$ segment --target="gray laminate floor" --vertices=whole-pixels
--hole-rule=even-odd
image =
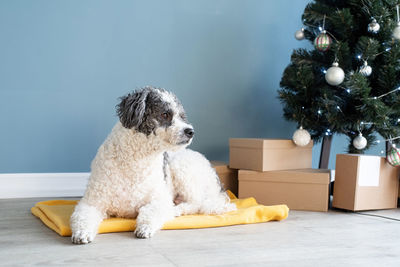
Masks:
[[[348,212],[332,211],[327,213],[296,211],[291,211],[288,219],[284,221],[249,225],[193,230],[165,230],[156,234],[154,238],[147,240],[135,239],[132,233],[115,233],[98,235],[94,242],[88,245],[72,245],[69,237],[61,237],[43,225],[29,210],[34,203],[45,199],[15,199],[11,200],[0,200],[0,266],[54,266],[58,265],[73,266],[187,266],[318,266],[400,266],[400,222],[381,218],[364,216]],[[367,212],[400,219],[399,209],[375,212]]]

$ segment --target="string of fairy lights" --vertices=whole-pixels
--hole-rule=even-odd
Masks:
[[[322,26],[309,25],[305,19],[303,20],[303,24],[311,28],[318,29],[319,33],[314,40],[314,45],[316,49],[323,52],[327,51],[331,46],[334,40],[340,46],[340,41],[330,32],[325,29],[325,25],[326,15],[324,15],[322,22]],[[340,68],[337,55],[336,54],[332,66],[327,69],[323,68],[320,70],[324,73],[326,82],[332,86],[336,86],[345,90],[349,94],[353,93],[351,89],[341,86],[345,78],[345,73],[342,68]],[[372,67],[368,65],[368,61],[370,58],[374,58],[390,51],[391,47],[386,43],[382,43],[384,50],[370,57],[364,57],[363,54],[357,54],[355,58],[363,62],[362,64],[356,71],[367,77],[371,75],[372,71]],[[382,16],[378,17],[374,17],[371,13],[367,5],[361,0],[364,6],[363,8],[370,17],[370,22],[367,27],[368,32],[372,34],[377,34],[381,28],[379,23],[382,19]],[[301,125],[300,128],[296,130],[293,136],[293,141],[298,145],[307,145],[311,139],[310,134]],[[365,122],[361,121],[358,130],[359,134],[353,140],[352,144],[356,149],[361,150],[367,146],[367,142],[366,138],[362,136],[362,129],[367,125],[373,125],[373,123]],[[397,17],[397,23],[392,33],[393,39],[400,40],[400,18],[399,5],[396,5]],[[379,96],[373,96],[369,99],[377,100],[400,91],[400,86]],[[304,27],[294,33],[297,40],[301,40],[305,39],[305,32]],[[400,139],[400,136],[391,137],[383,140],[391,143],[395,140]],[[323,109],[319,108],[317,111],[317,116],[319,117],[323,115]],[[332,130],[328,128],[325,132],[325,135],[332,135]],[[338,111],[343,113],[339,105],[335,106]],[[349,71],[350,75],[354,74],[354,71]],[[380,139],[375,142],[380,144]],[[400,118],[396,121],[400,123]],[[336,49],[340,51],[340,47]],[[300,124],[302,124],[303,118]]]

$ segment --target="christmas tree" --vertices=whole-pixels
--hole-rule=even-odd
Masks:
[[[295,49],[291,57],[291,62],[285,70],[280,84],[279,97],[283,104],[284,117],[289,120],[294,121],[310,133],[313,140],[317,141],[331,136],[336,133],[348,136],[349,140],[348,153],[361,153],[375,143],[379,133],[385,140],[394,141],[400,134],[400,28],[398,13],[399,0],[316,0],[307,5],[302,16],[304,27],[295,33],[296,40],[307,39],[314,45],[314,49]]]

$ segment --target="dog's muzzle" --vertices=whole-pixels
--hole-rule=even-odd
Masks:
[[[192,128],[185,128],[182,133],[181,137],[183,140],[176,144],[181,145],[186,145],[190,143],[194,135],[194,129]]]
[[[190,139],[194,136],[194,132],[193,128],[186,128],[185,130],[184,128],[184,133],[186,137],[188,137]]]

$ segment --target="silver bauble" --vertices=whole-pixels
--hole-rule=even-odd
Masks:
[[[400,40],[400,22],[398,22],[396,27],[394,29],[392,34],[393,38],[397,39],[395,40]]]
[[[310,136],[309,132],[301,127],[299,129],[295,131],[292,138],[294,143],[298,146],[305,146],[309,144],[311,140],[311,136]]]
[[[305,37],[304,32],[304,28],[300,28],[302,29],[296,31],[295,34],[295,38],[298,40],[303,40]]]
[[[379,31],[380,27],[381,26],[377,23],[376,19],[374,19],[371,21],[372,22],[368,24],[368,31],[373,33],[377,33]]]
[[[372,67],[368,65],[367,61],[364,61],[364,65],[361,67],[359,72],[364,76],[370,76],[372,72]]]
[[[334,62],[330,68],[326,71],[325,78],[327,83],[331,85],[336,86],[342,83],[344,79],[345,75],[344,71],[340,68],[338,63],[336,62]]]
[[[360,150],[364,149],[367,145],[367,139],[364,137],[363,137],[361,133],[357,136],[357,137],[353,139],[353,145],[356,149]]]

